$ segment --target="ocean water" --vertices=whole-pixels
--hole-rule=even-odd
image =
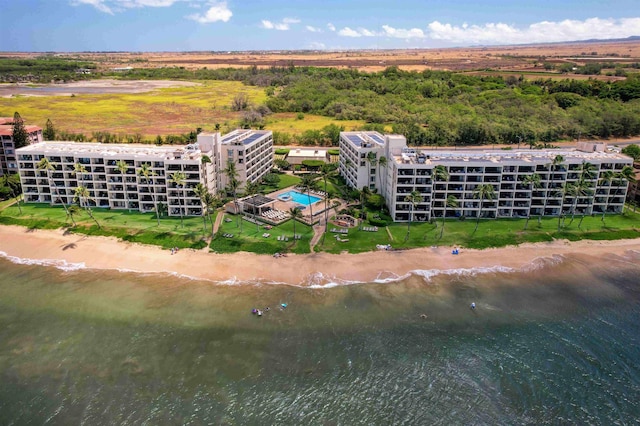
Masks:
[[[640,253],[633,253],[596,259],[584,256],[554,257],[517,271],[499,269],[449,271],[418,270],[404,277],[383,276],[373,283],[347,283],[317,275],[302,287],[274,283],[210,282],[169,275],[87,270],[80,265],[46,264],[0,256],[0,425],[48,424],[125,425],[202,424],[244,425],[249,424],[395,425],[472,424],[638,424],[640,417]],[[261,318],[251,314],[251,308],[270,308]]]

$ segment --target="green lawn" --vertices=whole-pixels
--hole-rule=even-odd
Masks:
[[[286,188],[290,186],[297,185],[301,181],[300,177],[293,175],[285,174],[277,175],[281,178],[277,186],[264,185],[262,189],[266,194],[273,192]]]
[[[247,221],[243,221],[241,233],[237,217],[232,215],[224,216],[232,220],[229,222],[223,221],[218,232],[210,244],[210,249],[215,252],[224,253],[243,251],[261,254],[269,254],[290,252],[298,254],[310,253],[310,241],[313,236],[312,228],[299,222],[295,224],[295,232],[303,237],[298,240],[293,240],[293,221],[290,220],[269,230]],[[278,241],[277,236],[288,236],[289,241]],[[233,238],[226,238],[222,234],[233,234]],[[268,232],[270,236],[266,238],[261,235]]]
[[[386,228],[379,227],[378,232],[368,232],[350,228],[348,235],[341,234],[341,239],[349,238],[349,242],[339,242],[330,232],[323,243],[316,246],[316,251],[324,251],[336,253],[346,250],[353,253],[375,250],[377,244],[391,244],[394,249],[406,249],[436,245],[445,246],[457,245],[462,247],[480,249],[513,245],[529,242],[551,241],[555,239],[567,239],[573,241],[584,239],[601,240],[610,240],[640,237],[640,215],[627,210],[625,215],[607,216],[604,226],[600,216],[586,217],[578,230],[579,216],[569,226],[570,218],[566,218],[564,228],[558,233],[558,218],[544,218],[539,226],[535,217],[529,221],[528,230],[524,232],[525,219],[481,220],[474,234],[475,220],[446,220],[442,239],[440,235],[442,220],[434,224],[424,223],[415,223],[411,225],[408,238],[406,242],[408,224],[393,223]],[[364,226],[370,226],[366,222]]]
[[[126,241],[156,245],[166,248],[174,247],[199,249],[205,247],[206,243],[203,239],[203,222],[201,217],[190,217],[184,219],[184,227],[181,226],[179,217],[161,217],[159,227],[154,214],[104,209],[94,209],[93,213],[103,229],[98,228],[84,210],[74,217],[78,225],[74,228],[69,228],[76,233],[90,235],[113,236]],[[24,226],[29,228],[52,229],[71,227],[71,221],[67,218],[63,207],[53,207],[43,204],[22,204],[22,215],[15,204],[0,211],[0,224],[11,224]],[[208,222],[207,227],[207,237],[212,229]]]
[[[412,223],[407,239],[408,224],[396,223],[372,232],[350,229],[348,234],[340,234],[340,239],[349,239],[347,242],[338,241],[333,233],[328,233],[316,247],[316,251],[357,253],[375,250],[377,244],[390,244],[395,249],[405,249],[434,246],[457,246],[479,249],[558,239],[565,239],[573,241],[584,239],[609,240],[640,237],[640,214],[627,210],[625,214],[608,216],[603,224],[601,216],[585,217],[581,229],[577,229],[581,218],[577,217],[571,225],[569,216],[565,220],[564,227],[558,232],[558,218],[544,218],[539,226],[536,217],[529,221],[528,230],[524,231],[525,219],[481,220],[475,233],[475,220],[447,220],[442,238],[440,238],[441,220],[434,224],[424,223]],[[55,229],[66,227],[77,233],[89,235],[113,236],[126,241],[156,245],[166,248],[174,247],[199,249],[206,247],[202,217],[184,218],[184,228],[180,224],[180,218],[161,218],[159,227],[153,214],[102,209],[95,209],[93,213],[103,228],[99,229],[84,210],[76,216],[77,226],[73,229],[62,207],[52,207],[41,204],[22,204],[22,215],[15,204],[0,210],[0,224],[11,224],[40,229]],[[232,222],[222,222],[220,229],[210,243],[210,250],[222,253],[244,251],[262,254],[272,254],[278,252],[309,253],[312,228],[296,221],[296,233],[303,236],[300,240],[293,240],[293,220],[268,230],[259,228],[251,222],[243,221],[241,232],[235,216],[227,215]],[[277,236],[287,236],[289,241],[278,241]],[[207,222],[206,238],[212,226]],[[233,238],[224,238],[222,234],[234,234]],[[266,238],[261,235],[268,232],[270,236]]]

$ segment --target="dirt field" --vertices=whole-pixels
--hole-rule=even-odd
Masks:
[[[260,67],[283,66],[289,65],[352,68],[369,71],[378,71],[390,66],[394,65],[406,70],[423,70],[427,69],[461,71],[486,69],[519,71],[523,72],[541,70],[542,61],[558,64],[566,62],[574,62],[581,65],[590,61],[611,61],[622,64],[640,61],[640,40],[628,41],[595,42],[462,48],[436,49],[378,50],[340,51],[333,52],[317,51],[290,51],[227,52],[223,53],[207,52],[92,53],[73,54],[74,57],[96,61],[101,69],[126,66],[137,68],[182,66],[188,69],[256,66]],[[38,55],[31,53],[0,53],[1,56],[29,57]]]
[[[124,80],[103,79],[99,80],[90,80],[60,84],[24,84],[20,83],[14,84],[0,84],[0,97],[27,96],[68,96],[80,94],[144,93],[159,89],[179,87],[185,87],[198,86],[199,84],[194,82],[159,80]]]

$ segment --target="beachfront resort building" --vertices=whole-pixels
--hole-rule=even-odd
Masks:
[[[622,154],[608,152],[598,145],[580,144],[579,149],[527,150],[420,150],[407,147],[405,137],[397,135],[385,135],[375,132],[342,132],[340,138],[340,172],[350,186],[361,190],[364,186],[383,195],[392,218],[396,221],[428,221],[432,218],[451,217],[470,217],[501,218],[539,216],[557,216],[561,214],[618,213],[622,211],[627,190],[627,181],[611,177],[633,163],[632,159]],[[484,196],[481,204],[479,188],[484,185],[491,186],[490,195]],[[575,193],[571,190],[581,178],[586,184],[582,191]],[[446,178],[437,178],[436,168],[446,170]],[[537,182],[531,182],[533,174],[540,178]],[[451,203],[451,197],[455,197],[455,203]]]
[[[225,187],[222,163],[230,157],[237,163],[239,174],[238,179],[242,184],[265,175],[264,169],[270,170],[273,158],[271,132],[241,131],[248,143],[242,144],[246,148],[252,148],[250,152],[232,147],[238,154],[231,157],[227,150],[229,145],[219,133],[200,134],[196,143],[184,146],[166,146],[61,142],[40,142],[16,150],[19,170],[25,202],[57,204],[74,202],[76,188],[82,186],[88,190],[91,205],[107,208],[135,210],[143,212],[153,211],[156,205],[165,205],[169,216],[196,216],[202,214],[203,205],[193,190],[199,182],[213,194]],[[177,171],[183,173],[185,178],[183,184],[178,184],[171,179]],[[47,159],[51,166],[50,171],[37,167],[43,158]],[[254,143],[257,139],[264,141],[259,147]],[[263,159],[269,149],[269,161]],[[144,169],[149,169],[145,177]]]
[[[16,173],[18,172],[18,165],[15,145],[13,139],[13,118],[9,117],[0,117],[0,175]],[[33,143],[42,142],[43,138],[42,128],[31,125],[24,126],[27,133],[29,143]]]
[[[212,144],[216,147],[213,160],[216,165],[217,189],[221,191],[229,184],[229,178],[224,172],[229,161],[235,164],[239,185],[239,189],[244,187],[247,183],[257,183],[273,168],[274,153],[273,148],[273,136],[271,131],[239,129],[223,135],[221,138],[219,133],[199,133],[198,138],[198,143]]]

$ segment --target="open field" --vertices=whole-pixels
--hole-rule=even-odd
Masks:
[[[218,122],[224,131],[235,128],[242,113],[232,111],[230,107],[233,97],[238,93],[245,92],[252,104],[262,104],[267,97],[263,89],[231,81],[175,82],[185,87],[161,88],[167,85],[146,81],[126,81],[116,86],[127,93],[105,93],[112,85],[91,81],[72,83],[74,89],[85,87],[101,91],[98,93],[80,93],[73,96],[21,96],[0,98],[0,116],[11,116],[17,110],[27,123],[44,127],[47,119],[51,119],[57,129],[67,132],[80,133],[90,136],[92,132],[106,131],[116,134],[140,134],[149,140],[158,135],[187,133],[199,127],[211,132]],[[300,121],[293,112],[269,115],[266,121],[268,130],[280,131],[297,134],[309,129],[319,129],[332,123],[344,126],[347,131],[363,125],[362,121],[357,120],[339,121],[326,117],[308,114]],[[61,93],[69,93],[66,86]],[[143,87],[146,91],[139,93]]]
[[[514,70],[520,71],[531,70],[535,63],[541,60],[557,63],[574,62],[581,64],[591,60],[611,60],[622,63],[637,62],[640,57],[640,40],[619,41],[577,42],[533,45],[494,46],[463,48],[417,49],[341,51],[301,51],[215,52],[195,52],[77,53],[68,55],[80,60],[96,61],[100,70],[107,70],[114,67],[131,66],[135,68],[184,67],[188,69],[256,66],[260,67],[285,66],[310,66],[348,68],[355,68],[368,71],[379,71],[389,66],[397,66],[405,70],[421,70],[430,69],[458,71],[483,69]],[[40,54],[0,52],[0,56],[15,57],[33,57]]]

